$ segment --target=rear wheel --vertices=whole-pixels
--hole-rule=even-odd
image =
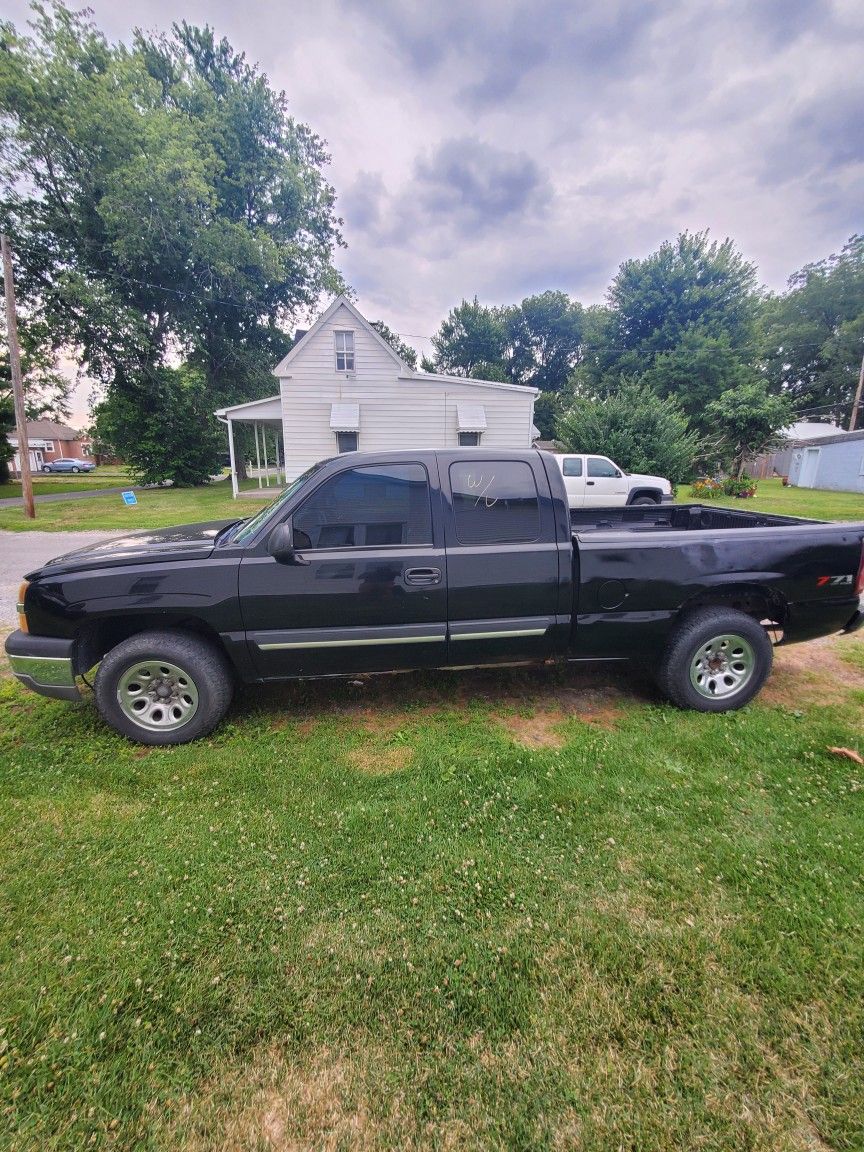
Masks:
[[[46,464],[45,463],[42,467],[42,472],[45,473],[50,473],[52,469],[51,469],[50,465]]]
[[[233,695],[233,678],[225,656],[208,641],[191,634],[151,631],[135,635],[111,649],[100,664],[94,687],[97,708],[105,722],[122,735],[143,744],[158,745],[186,743],[209,733],[224,716]]]
[[[657,676],[659,686],[666,696],[680,707],[707,712],[721,712],[742,707],[758,693],[770,672],[773,660],[773,647],[765,630],[759,622],[739,611],[729,609],[715,608],[702,611],[686,619],[672,635]]]
[[[72,472],[76,474],[80,472],[80,468],[74,465],[71,469]]]

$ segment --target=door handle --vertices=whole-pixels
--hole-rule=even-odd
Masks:
[[[419,586],[428,585],[434,585],[440,583],[442,574],[440,569],[432,567],[407,568],[404,573],[405,583]]]
[[[594,480],[587,480],[586,484],[588,485],[586,486],[594,486],[595,482]]]

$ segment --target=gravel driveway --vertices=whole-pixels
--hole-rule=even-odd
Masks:
[[[0,627],[13,627],[16,623],[15,607],[18,587],[24,574],[38,567],[46,561],[87,545],[99,542],[113,536],[126,535],[122,530],[97,532],[10,532],[0,531]]]

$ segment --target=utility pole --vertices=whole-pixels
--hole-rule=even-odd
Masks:
[[[862,359],[856,392],[855,392],[849,424],[849,432],[854,431],[856,427],[858,411],[862,400],[862,392],[864,392],[864,355],[862,355]]]
[[[24,508],[26,517],[34,520],[35,513],[24,402],[20,355],[11,253],[8,237],[4,233],[0,237],[0,248],[2,252],[7,328],[18,442],[18,451]]]

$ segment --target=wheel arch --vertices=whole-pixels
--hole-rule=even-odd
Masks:
[[[657,505],[661,503],[663,493],[660,489],[652,487],[640,487],[632,490],[628,493],[627,506],[634,504],[637,499],[648,497],[652,499]]]
[[[78,636],[75,658],[75,671],[79,674],[85,673],[96,665],[112,649],[125,640],[137,634],[147,631],[161,631],[190,634],[207,641],[225,657],[229,666],[236,672],[233,661],[221,637],[209,624],[197,617],[169,617],[159,614],[138,614],[131,616],[117,616],[97,618],[86,622]]]
[[[761,623],[766,620],[782,628],[785,624],[788,612],[788,603],[782,594],[756,582],[744,582],[737,584],[720,584],[700,591],[684,603],[679,611],[676,624],[687,620],[704,608],[722,608],[740,611]]]

